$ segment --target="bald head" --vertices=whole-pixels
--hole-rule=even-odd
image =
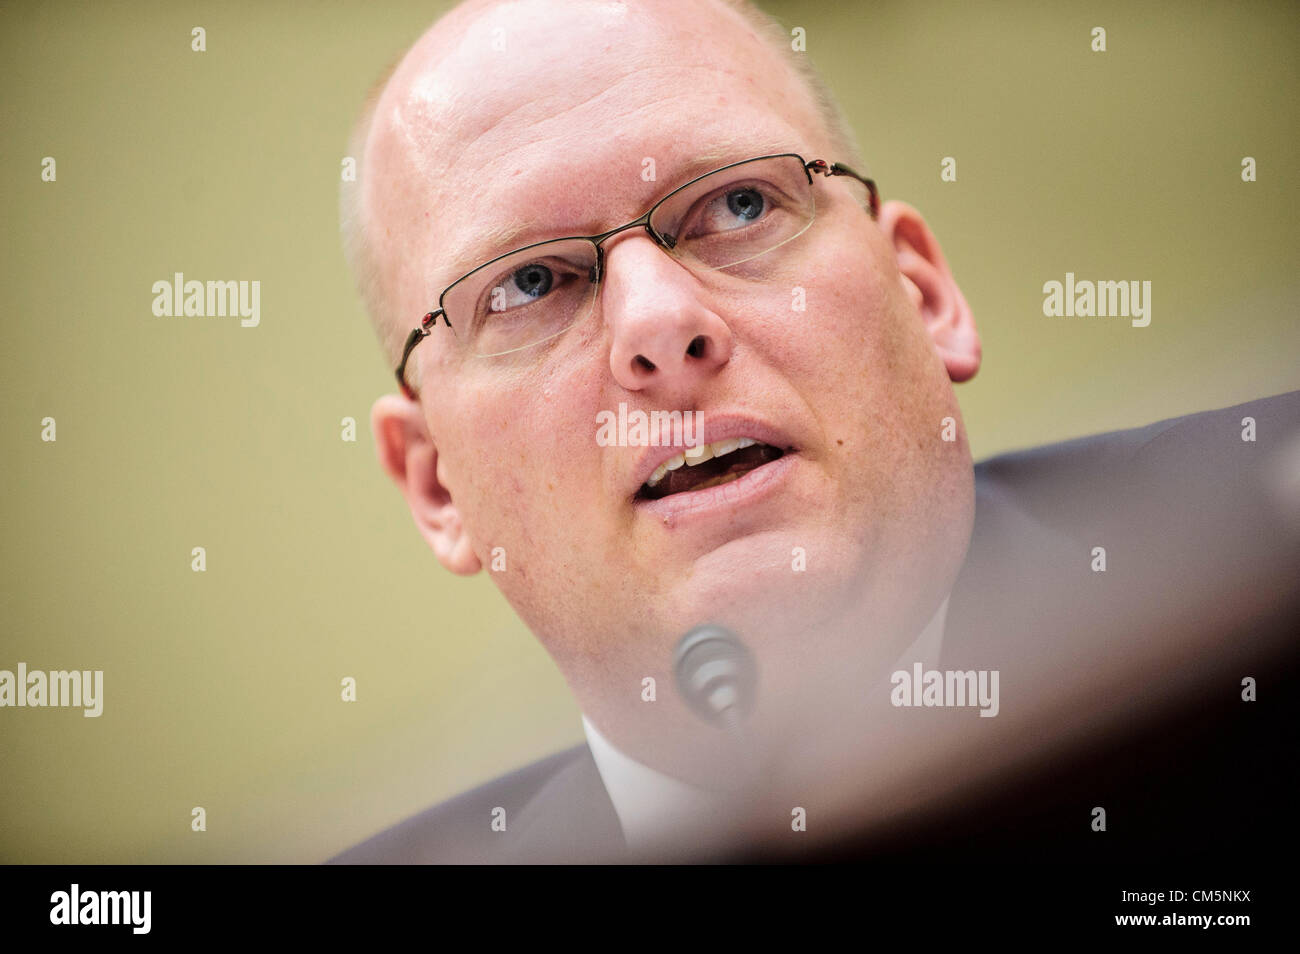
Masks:
[[[715,73],[759,69],[770,108],[805,127],[811,142],[828,143],[836,159],[860,166],[859,148],[839,106],[804,54],[792,51],[788,31],[746,0],[467,0],[439,19],[372,87],[350,140],[349,154],[358,161],[357,181],[342,183],[341,214],[344,247],[368,313],[390,365],[396,365],[406,335],[446,283],[479,262],[462,256],[436,283],[429,260],[414,253],[417,246],[427,254],[433,234],[465,229],[464,217],[453,219],[442,200],[456,202],[478,232],[461,245],[504,251],[521,244],[509,209],[494,210],[472,202],[483,176],[519,174],[517,163],[554,161],[556,149],[582,148],[547,136],[549,121],[576,108],[590,115],[592,135],[618,138],[621,119],[638,109],[653,109],[654,72],[678,70],[706,96]],[[643,158],[661,158],[662,148],[642,138],[629,146],[628,162],[639,174]],[[499,145],[509,137],[520,145],[508,170],[485,145]],[[664,144],[687,132],[663,116]],[[586,89],[587,101],[574,106],[574,89]],[[731,142],[704,147],[723,157]],[[717,110],[727,109],[726,96],[718,96]]]

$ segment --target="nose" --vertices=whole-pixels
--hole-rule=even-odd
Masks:
[[[691,392],[729,361],[732,350],[732,333],[725,321],[703,303],[697,278],[657,246],[648,236],[629,235],[626,240],[606,246],[606,263],[602,293],[603,316],[612,336],[609,365],[616,381],[630,391],[674,392],[680,397]]]

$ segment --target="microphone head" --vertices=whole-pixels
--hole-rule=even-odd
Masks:
[[[735,634],[717,624],[705,624],[693,628],[681,639],[674,653],[674,670],[679,693],[693,711],[704,720],[714,725],[727,726],[751,710],[756,697],[757,669],[753,656]]]

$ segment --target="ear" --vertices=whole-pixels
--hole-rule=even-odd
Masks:
[[[953,381],[962,382],[972,378],[980,367],[981,347],[972,313],[949,269],[936,239],[919,212],[901,201],[887,201],[881,208],[878,221],[882,232],[893,245],[904,285]]]
[[[482,565],[464,528],[460,513],[437,474],[438,453],[424,419],[420,404],[397,394],[387,394],[376,400],[371,411],[371,425],[380,462],[406,499],[417,528],[443,566],[456,574],[469,575],[481,571]]]

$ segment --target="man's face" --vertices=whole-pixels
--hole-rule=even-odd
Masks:
[[[869,654],[877,633],[920,628],[946,593],[969,537],[972,503],[971,460],[946,366],[921,303],[930,293],[900,274],[900,256],[922,257],[863,210],[860,183],[815,177],[816,220],[767,265],[761,278],[692,273],[637,228],[610,239],[597,309],[561,336],[528,351],[499,358],[472,358],[441,325],[416,350],[424,374],[419,419],[436,451],[436,487],[406,487],[419,523],[421,493],[438,516],[421,528],[451,550],[450,533],[486,567],[505,557],[493,579],[574,682],[628,678],[633,699],[644,675],[664,675],[675,639],[701,621],[728,624],[754,647],[769,674],[798,669],[809,637],[850,614],[852,637]],[[599,233],[634,218],[687,179],[730,162],[782,151],[839,161],[808,92],[737,15],[703,2],[623,4],[522,0],[513,4],[454,13],[407,56],[380,102],[366,154],[364,208],[388,293],[412,327],[450,281],[496,254],[545,238]],[[597,414],[627,409],[702,412],[705,432],[724,423],[786,453],[728,485],[653,501],[638,498],[648,451],[658,463],[663,448],[600,446]],[[956,419],[955,441],[943,441],[944,417]]]

